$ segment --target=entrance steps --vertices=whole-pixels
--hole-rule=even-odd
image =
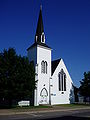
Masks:
[[[49,104],[38,104],[41,106],[52,106]]]

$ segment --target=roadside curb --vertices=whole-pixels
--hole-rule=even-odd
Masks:
[[[0,111],[0,116],[4,116],[7,115],[5,116],[10,115],[15,115],[28,114],[37,113],[41,113],[54,112],[61,112],[72,111],[76,110],[74,111],[79,110],[83,110],[87,109],[85,110],[90,109],[90,107],[84,107],[86,108],[82,107],[84,108],[80,107],[82,108],[70,108],[56,109],[46,109],[34,110],[30,111],[32,110],[28,111],[26,111],[20,112],[22,111],[18,112],[20,111],[15,111],[3,112],[5,111],[1,112]]]

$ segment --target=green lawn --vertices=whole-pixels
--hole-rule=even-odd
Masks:
[[[53,105],[53,106],[48,105],[44,106],[46,105],[34,106],[30,106],[24,107],[14,106],[10,109],[12,110],[19,111],[24,111],[35,110],[39,110],[37,109],[41,110],[40,109],[42,110],[44,108],[52,109],[50,108],[54,109],[58,107],[59,109],[66,108],[66,109],[71,108],[78,108],[82,107],[82,108],[86,106],[86,107],[89,106],[90,106],[90,104],[61,104],[57,105]]]
[[[45,106],[41,105],[39,106],[31,106],[23,107],[25,106],[21,107],[17,106],[12,108],[13,109],[30,109],[43,108],[52,108],[52,106]]]
[[[55,106],[66,107],[71,107],[69,108],[73,107],[71,108],[77,107],[81,107],[90,106],[90,104],[61,104],[57,105],[53,105]]]
[[[42,105],[38,106],[34,106],[20,107],[18,106],[11,109],[32,109],[45,108],[55,108],[55,106],[58,107],[56,106],[61,107],[65,108],[63,107],[68,108],[74,108],[81,107],[90,106],[90,104],[58,104],[60,105],[47,106]]]

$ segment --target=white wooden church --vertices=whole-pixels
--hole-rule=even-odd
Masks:
[[[62,58],[52,61],[51,58],[51,54],[52,50],[45,42],[45,37],[43,25],[42,14],[42,9],[40,8],[39,18],[38,21],[35,37],[35,41],[33,45],[32,45],[27,49],[29,61],[31,62],[32,61],[34,62],[35,70],[35,81],[37,81],[36,84],[36,88],[34,92],[34,106],[37,106],[41,104],[48,104],[52,105],[59,104],[69,104],[73,102],[74,100],[74,96],[73,83],[71,78],[66,67]]]

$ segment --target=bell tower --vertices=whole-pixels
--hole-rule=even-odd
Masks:
[[[49,98],[50,94],[49,89],[50,85],[49,85],[50,83],[49,82],[51,75],[51,48],[47,45],[46,45],[45,41],[45,37],[43,24],[42,15],[42,7],[40,7],[39,18],[38,17],[37,27],[36,31],[34,44],[32,45],[27,49],[28,53],[28,57],[30,62],[32,61],[34,62],[35,70],[36,70],[35,73],[36,73],[35,76],[35,81],[37,81],[36,84],[36,88],[34,92],[34,105],[37,106],[40,104],[49,104]]]

